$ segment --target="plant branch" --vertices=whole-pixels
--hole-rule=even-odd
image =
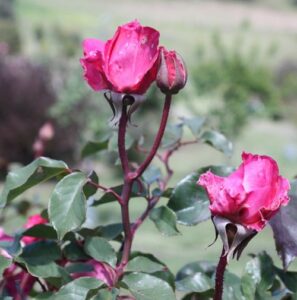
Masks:
[[[120,203],[122,203],[123,202],[121,196],[113,190],[110,188],[105,187],[92,181],[93,180],[88,180],[88,184],[89,184],[107,193],[111,193],[118,201]]]
[[[122,113],[120,119],[119,123],[118,138],[118,148],[119,156],[124,175],[127,176],[130,170],[129,169],[129,163],[127,154],[125,146],[125,144],[126,130],[128,121],[127,110],[127,106],[123,103]],[[124,98],[123,101],[124,103]]]
[[[172,96],[170,95],[166,95],[161,121],[159,129],[155,139],[152,147],[147,157],[143,163],[138,168],[135,173],[135,178],[139,178],[143,173],[149,165],[155,156],[160,145],[163,136],[165,131],[166,126],[168,119],[171,103]]]
[[[217,267],[216,273],[215,288],[215,292],[213,300],[222,300],[223,292],[224,273],[227,265],[227,255],[224,255],[224,247]]]

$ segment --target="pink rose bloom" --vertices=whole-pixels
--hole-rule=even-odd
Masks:
[[[288,192],[290,185],[288,180],[279,175],[279,170],[276,162],[270,156],[265,156],[242,153],[242,163],[238,169],[227,177],[221,177],[214,174],[209,171],[201,175],[198,184],[204,187],[207,191],[210,202],[210,210],[213,216],[220,216],[251,229],[258,231],[262,230],[268,220],[272,218],[277,212],[281,205],[285,205],[289,202]]]
[[[93,277],[104,282],[109,287],[113,286],[116,277],[116,273],[114,269],[107,264],[102,262],[100,262],[93,260],[89,261],[85,263],[93,267],[93,271],[89,272],[85,272],[77,273],[73,274],[73,278],[77,278],[87,276]]]
[[[41,215],[37,214],[35,215],[30,216],[24,226],[24,228],[28,229],[36,225],[41,224],[45,224],[49,221],[41,217]],[[22,241],[26,244],[30,244],[39,240],[41,239],[39,238],[34,237],[26,236],[22,238]]]
[[[119,26],[116,32],[112,38],[106,42],[95,39],[85,39],[83,43],[83,50],[84,56],[80,61],[84,71],[84,76],[89,85],[96,91],[107,89],[114,92],[132,94],[144,94],[151,84],[156,78],[159,60],[159,32],[150,27],[143,27],[137,20],[132,22]]]

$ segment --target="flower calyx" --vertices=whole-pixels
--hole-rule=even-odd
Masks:
[[[114,127],[118,126],[123,110],[127,111],[127,117],[130,124],[132,124],[131,119],[132,115],[146,99],[144,95],[129,94],[112,92],[105,92],[104,95],[105,98],[109,104],[112,110],[113,115],[111,119],[110,120],[110,124],[113,128]]]
[[[252,238],[257,234],[257,231],[253,229],[250,229],[240,224],[235,223],[225,218],[218,216],[213,216],[212,219],[216,232],[216,236],[215,241],[219,235],[223,243],[224,251],[224,255],[227,256],[227,261],[229,261],[231,257],[234,258],[239,259],[244,249]]]

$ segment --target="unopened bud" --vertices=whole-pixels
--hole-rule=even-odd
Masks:
[[[48,141],[52,139],[54,136],[54,130],[53,125],[49,122],[47,122],[40,128],[39,133],[39,138],[44,141]]]
[[[161,50],[161,59],[160,66],[158,72],[156,81],[158,86],[163,93],[168,94],[174,94],[178,93],[180,89],[184,87],[187,81],[187,71],[183,60],[180,55],[173,50],[168,52],[164,47]]]

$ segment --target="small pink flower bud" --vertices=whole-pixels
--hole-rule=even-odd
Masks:
[[[185,65],[181,56],[174,51],[167,51],[163,46],[161,49],[160,59],[161,59],[159,68],[157,76],[157,85],[163,93],[168,94],[177,94],[185,85],[187,81],[187,71]]]
[[[40,129],[39,132],[39,136],[43,141],[47,141],[51,140],[54,136],[54,130],[53,126],[50,122],[46,122]]]

